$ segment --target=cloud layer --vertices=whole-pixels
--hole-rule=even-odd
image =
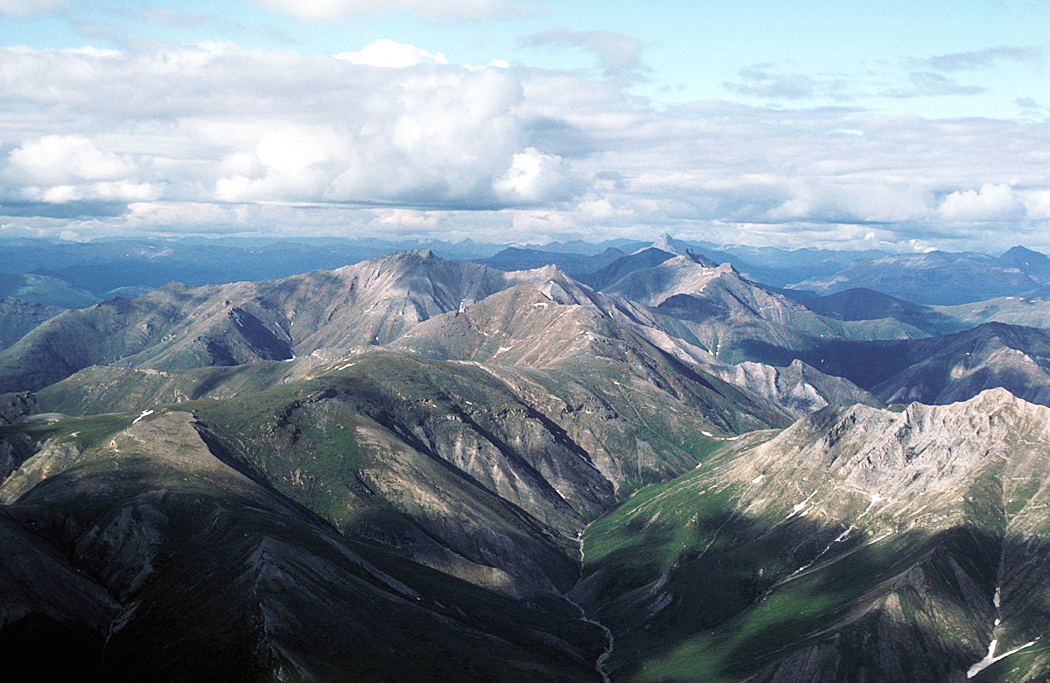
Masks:
[[[794,109],[748,107],[715,101],[659,109],[626,94],[623,76],[641,73],[640,46],[610,34],[561,32],[536,37],[537,44],[585,47],[600,54],[603,76],[516,67],[450,64],[442,54],[384,40],[339,56],[303,56],[290,51],[247,50],[228,44],[148,44],[124,51],[3,49],[0,55],[2,121],[0,125],[0,220],[7,231],[88,236],[118,230],[154,233],[302,231],[329,234],[406,234],[528,241],[570,237],[639,237],[664,231],[715,240],[791,246],[936,245],[946,248],[1005,248],[1017,243],[1048,248],[1050,127],[1044,122],[875,116],[849,108]],[[832,82],[791,81],[757,67],[742,75],[742,85],[790,100],[797,91],[835,88]],[[992,54],[955,57],[960,64],[1020,56],[1000,50]],[[952,87],[922,75],[913,79],[915,88]],[[114,204],[126,207],[114,218]]]

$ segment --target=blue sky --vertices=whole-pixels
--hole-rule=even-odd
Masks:
[[[211,234],[405,236],[532,242],[552,239],[677,236],[761,245],[998,251],[1018,243],[1050,252],[1050,4],[1044,1],[878,2],[569,2],[494,0],[249,0],[223,3],[0,0],[0,234],[87,239],[100,236]]]

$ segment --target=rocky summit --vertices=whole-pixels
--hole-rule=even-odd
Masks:
[[[823,296],[772,287],[668,237],[651,246],[578,255],[510,248],[483,264],[446,260],[427,250],[400,252],[341,267],[261,281],[192,286],[176,283],[73,310],[7,298],[0,382],[0,652],[11,663],[29,658],[42,676],[127,681],[285,681],[846,682],[1044,681],[1050,674],[1050,417],[1046,301],[1030,296],[946,305],[905,299],[906,287],[877,292],[879,259],[852,265],[860,290],[822,284]],[[951,267],[963,276],[988,258],[935,256],[885,260],[887,277]],[[1045,257],[1018,248],[994,262],[1035,282],[1044,273]]]

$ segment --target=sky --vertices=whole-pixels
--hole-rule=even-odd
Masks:
[[[238,0],[226,2],[0,0],[0,238],[33,237],[80,240],[114,237],[251,236],[270,238],[329,236],[540,244],[555,240],[674,237],[753,246],[1001,252],[1017,244],[1050,253],[1050,0],[854,1],[823,2],[620,0]]]

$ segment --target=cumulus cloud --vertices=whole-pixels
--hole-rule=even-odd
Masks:
[[[580,189],[560,156],[541,153],[532,146],[521,152],[513,155],[510,169],[505,175],[495,181],[494,188],[501,199],[509,204],[539,204],[570,199]]]
[[[5,181],[21,186],[21,198],[48,203],[67,203],[90,199],[129,201],[151,199],[157,197],[157,189],[148,183],[134,181],[138,170],[132,157],[99,150],[90,139],[77,136],[50,135],[34,140],[29,140],[9,153],[7,166],[4,170]]]
[[[111,180],[125,176],[134,170],[134,162],[128,157],[98,150],[90,139],[77,136],[50,135],[34,140],[30,140],[9,153],[9,174],[20,176],[31,184],[57,185],[96,180]]]
[[[234,170],[234,175],[219,178],[216,183],[216,198],[225,201],[315,201],[341,169],[340,158],[345,156],[346,140],[335,131],[326,127],[280,126],[280,128],[264,130],[250,154],[239,150],[222,159],[223,169]]]
[[[950,221],[981,222],[996,221],[1015,221],[1023,218],[1026,212],[1026,207],[1008,184],[983,184],[979,190],[955,191],[948,195],[939,206],[938,211],[943,218]]]
[[[443,53],[433,53],[409,44],[401,44],[388,39],[378,39],[358,52],[342,53],[334,57],[356,64],[384,67],[407,67],[425,63],[436,64],[449,64]]]
[[[666,231],[720,241],[820,245],[909,242],[970,248],[994,227],[1007,247],[1050,232],[1050,186],[1044,168],[1050,153],[1046,121],[930,120],[915,116],[877,116],[846,108],[762,108],[712,101],[649,108],[625,92],[624,81],[576,72],[468,66],[446,63],[437,52],[380,40],[349,59],[246,49],[227,44],[147,45],[124,51],[0,49],[0,105],[6,113],[0,124],[0,213],[25,230],[108,231],[261,232],[282,225],[317,234],[344,234],[350,225],[369,234],[414,234],[524,240],[601,236],[641,236]]]
[[[10,50],[0,52],[11,86],[1,97],[21,112],[28,128],[40,127],[42,134],[30,139],[11,139],[14,129],[4,131],[6,143],[15,147],[8,159],[7,180],[37,198],[51,200],[119,194],[122,186],[131,200],[142,198],[146,186],[162,189],[169,200],[337,202],[483,208],[564,197],[572,182],[565,181],[556,192],[548,179],[566,180],[569,167],[552,154],[527,142],[529,118],[521,113],[525,90],[520,76],[508,68],[449,65],[438,54],[382,40],[357,54],[362,65],[344,58],[306,58],[293,53],[243,50],[229,45],[164,46],[142,53]],[[57,124],[47,113],[58,104],[76,109],[81,119]],[[103,137],[145,152],[133,155],[105,151],[93,141]],[[508,186],[507,171],[535,159],[539,172],[527,171]],[[46,131],[70,126],[100,129],[93,135],[63,135]],[[400,65],[396,76],[370,67],[374,63]],[[89,181],[120,181],[128,185],[83,187]],[[45,90],[37,87],[42,78],[53,85]]]
[[[400,12],[418,14],[426,17],[477,20],[510,16],[523,13],[513,0],[260,0],[262,6],[308,20],[329,20],[344,19],[355,15]]]

